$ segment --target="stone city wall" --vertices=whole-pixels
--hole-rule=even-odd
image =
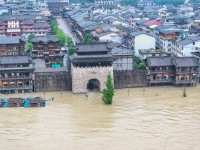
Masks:
[[[41,72],[39,73],[35,73],[35,79],[34,90],[35,92],[52,91],[60,91],[71,90],[71,79],[68,73],[69,72],[54,72],[56,73],[51,72],[49,73],[45,72]]]
[[[115,88],[119,89],[121,88],[125,88],[140,87],[147,86],[147,72],[145,71],[139,71],[134,70],[132,71],[114,71],[114,82]]]

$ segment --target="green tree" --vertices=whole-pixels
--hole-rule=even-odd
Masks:
[[[140,63],[138,66],[139,70],[145,70],[146,69],[146,65],[144,63]]]
[[[72,38],[70,36],[66,36],[66,38],[65,38],[67,43],[68,51],[68,52],[71,56],[74,52],[74,44]]]
[[[138,57],[134,56],[133,59],[133,61],[137,63],[138,64],[142,62],[142,60]]]
[[[26,46],[26,52],[27,54],[31,54],[32,52],[33,44],[31,43],[27,43]]]
[[[56,34],[56,36],[59,40],[59,44],[61,47],[65,46],[66,42],[67,43],[68,49],[69,54],[73,54],[74,52],[74,44],[72,38],[70,36],[66,36],[64,32],[58,27],[58,23],[57,23],[56,19],[52,19],[54,20],[51,20],[51,27],[52,31]]]
[[[69,46],[68,49],[69,56],[70,54],[71,56],[74,52],[74,47]]]
[[[183,92],[183,97],[187,97],[187,92],[186,87],[184,87]]]
[[[30,34],[28,37],[28,42],[30,43],[32,39],[34,39],[36,36],[34,34]]]
[[[58,24],[56,20],[57,19],[52,19],[51,22],[51,28],[53,32],[57,32],[56,31],[58,28]]]
[[[145,70],[146,68],[146,66],[139,57],[134,56],[133,59],[133,69],[138,70]]]
[[[89,43],[93,42],[92,36],[90,34],[86,33],[85,35],[84,33],[83,39],[84,43]]]
[[[113,80],[110,73],[107,75],[107,80],[105,84],[106,84],[106,87],[103,91],[102,99],[105,104],[112,104],[112,100],[114,95],[114,86],[112,80]]]

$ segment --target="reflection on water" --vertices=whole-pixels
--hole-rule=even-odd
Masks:
[[[73,150],[122,150],[171,150],[200,150],[200,87],[193,87],[187,88],[188,95],[187,99],[182,97],[183,88],[167,87],[152,87],[150,88],[144,88],[130,89],[128,94],[128,89],[116,90],[116,94],[112,106],[104,105],[101,99],[101,94],[96,92],[90,92],[87,101],[84,94],[74,95],[69,92],[62,92],[46,93],[45,96],[55,98],[54,102],[48,102],[46,108],[0,108],[0,150],[41,150],[45,149],[50,150],[62,150],[66,149]],[[34,93],[30,94],[12,95],[17,97],[38,96],[44,96],[43,93]],[[6,95],[0,95],[5,97]]]

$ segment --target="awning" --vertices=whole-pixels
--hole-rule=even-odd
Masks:
[[[15,84],[15,82],[10,82],[10,84]]]
[[[8,82],[3,82],[3,85],[8,84]]]
[[[18,81],[17,84],[22,84],[22,81]]]

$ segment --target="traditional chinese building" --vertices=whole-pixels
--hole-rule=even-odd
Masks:
[[[49,31],[49,26],[47,22],[47,20],[44,15],[9,15],[5,16],[1,16],[0,19],[0,35],[21,35],[27,37],[28,37],[29,34],[34,34],[37,36],[42,36],[47,35],[47,34]]]
[[[175,75],[176,79],[175,81],[175,85],[196,85],[197,81],[198,70],[199,66],[198,61],[196,58],[192,57],[175,57],[177,58],[173,58],[172,61],[175,67]]]
[[[60,12],[64,7],[69,5],[69,0],[44,0],[44,2],[46,2],[50,11],[52,12],[52,14],[56,15],[60,15]]]
[[[168,84],[173,84],[174,80],[174,67],[173,65],[170,57],[149,57],[151,58],[147,58],[148,74],[148,78],[147,76],[148,82],[149,85]]]
[[[70,57],[71,65],[72,86],[72,89],[73,93],[83,93],[87,92],[87,87],[90,83],[94,84],[94,86],[98,87],[101,92],[105,87],[105,82],[109,73],[113,76],[113,69],[112,64],[115,59],[113,57],[110,52],[111,49],[108,47],[107,43],[92,43],[86,44],[80,43],[82,44],[77,44],[75,53]]]
[[[151,85],[165,84],[184,85],[196,85],[197,83],[198,72],[199,64],[197,59],[193,57],[177,57],[173,58],[169,57],[150,57],[152,58],[147,58],[148,74],[148,84]]]
[[[33,73],[34,69],[31,63],[32,63],[32,61],[31,57],[27,56],[0,56],[0,92],[3,93],[13,93],[32,92],[33,90]]]
[[[0,56],[5,55],[21,55],[25,54],[25,40],[19,36],[12,36],[6,37],[8,36],[2,36],[0,39]]]
[[[45,60],[46,64],[48,64],[52,62],[58,62],[63,61],[64,53],[61,49],[59,45],[59,39],[52,35],[48,35],[48,36],[41,37],[37,37],[32,40],[33,47],[32,54],[33,58],[40,58]]]

